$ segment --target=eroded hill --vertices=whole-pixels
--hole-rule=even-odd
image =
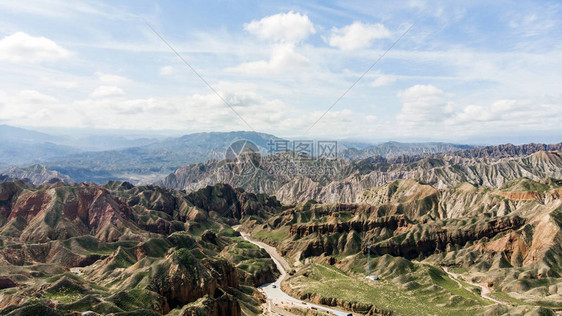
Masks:
[[[57,183],[39,186],[27,185],[20,181],[0,183],[0,286],[0,309],[2,314],[14,313],[18,315],[43,314],[68,314],[74,312],[92,311],[103,314],[133,311],[147,315],[154,314],[187,315],[197,314],[212,315],[260,314],[262,297],[255,290],[254,286],[274,280],[278,272],[266,252],[240,238],[228,225],[244,216],[265,216],[278,210],[281,206],[274,198],[246,193],[226,185],[211,187],[189,194],[153,186],[136,187],[126,182],[111,182],[105,185]]]
[[[367,188],[357,195],[357,203],[319,203],[315,201],[283,205],[273,196],[250,193],[222,184],[187,193],[155,186],[135,186],[126,182],[110,182],[105,185],[56,183],[34,186],[18,181],[0,183],[0,313],[16,315],[43,314],[62,315],[91,310],[100,314],[131,312],[146,314],[193,315],[252,315],[264,313],[264,297],[255,287],[274,280],[280,274],[266,251],[242,239],[232,226],[239,225],[253,237],[274,246],[290,263],[289,279],[281,283],[282,290],[300,299],[364,314],[519,314],[532,313],[547,314],[562,307],[562,198],[562,181],[552,178],[540,179],[518,178],[493,187],[465,182],[444,189],[413,179],[397,180]],[[551,153],[535,153],[553,160]]]
[[[239,169],[233,170],[227,162],[216,160],[198,164],[183,166],[156,184],[180,190],[192,191],[218,183],[227,183],[235,187],[243,187],[247,192],[263,193],[274,195],[283,203],[290,204],[313,200],[324,203],[358,203],[364,190],[395,180],[406,179],[416,179],[440,189],[450,188],[466,182],[476,185],[497,187],[517,178],[526,177],[536,181],[548,177],[562,179],[562,144],[549,145],[537,144],[519,146],[507,145],[485,147],[425,156],[402,156],[390,158],[373,157],[357,161],[333,160],[295,160],[290,152],[262,157],[257,163],[241,160]]]
[[[398,180],[365,190],[356,204],[322,204],[312,201],[295,205],[268,219],[253,219],[245,221],[243,227],[257,238],[274,245],[292,264],[297,273],[283,285],[287,291],[298,297],[332,305],[353,306],[359,311],[397,312],[401,314],[447,314],[516,313],[562,308],[562,181],[548,178],[538,181],[520,177],[498,188],[462,183],[449,189],[439,189],[415,180]],[[371,258],[370,270],[378,277],[378,281],[365,280],[368,251]],[[492,293],[489,300],[480,296],[481,288]],[[499,300],[502,304],[493,304],[491,298]]]

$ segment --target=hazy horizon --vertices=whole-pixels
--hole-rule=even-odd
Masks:
[[[160,140],[171,137],[173,138],[188,135],[201,133],[253,132],[248,130],[214,131],[198,131],[194,132],[190,131],[172,130],[138,130],[116,129],[69,128],[39,127],[20,126],[16,126],[5,124],[0,124],[6,126],[15,127],[47,134],[55,136],[65,136],[78,138],[92,136],[121,136],[129,139],[148,138],[152,138]],[[517,145],[532,143],[543,143],[547,144],[560,143],[562,139],[555,135],[521,135],[517,136],[497,136],[486,138],[450,139],[416,138],[375,138],[371,139],[347,137],[348,138],[330,138],[330,140],[353,143],[378,144],[388,142],[417,143],[437,142],[476,145],[495,145],[511,143]],[[300,139],[297,137],[290,137],[282,135],[272,134],[271,135],[285,139],[292,140]],[[310,137],[313,139],[327,139],[320,137]]]

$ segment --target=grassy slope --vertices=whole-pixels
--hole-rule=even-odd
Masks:
[[[393,311],[402,314],[471,315],[481,313],[484,306],[491,303],[481,298],[471,290],[464,287],[459,287],[458,283],[451,279],[441,270],[435,267],[426,265],[418,265],[415,271],[407,275],[420,283],[418,288],[411,290],[406,289],[398,280],[383,278],[379,281],[371,281],[364,279],[360,276],[351,276],[336,267],[320,264],[314,264],[307,268],[305,273],[299,273],[288,281],[290,288],[299,287],[300,293],[308,293],[326,297],[340,298],[347,301],[373,305],[380,309]]]

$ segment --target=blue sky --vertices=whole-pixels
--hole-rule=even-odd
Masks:
[[[284,1],[112,1],[106,2],[39,0],[37,1],[0,1],[0,123],[26,127],[43,128],[51,127],[166,131],[178,134],[205,131],[255,130],[285,137],[348,138],[368,140],[418,140],[473,141],[499,138],[509,141],[562,140],[562,6],[559,2],[527,1],[309,1],[305,3]],[[149,24],[176,49],[248,123],[243,122],[153,33]],[[411,29],[366,76],[307,133],[307,129],[414,23]]]

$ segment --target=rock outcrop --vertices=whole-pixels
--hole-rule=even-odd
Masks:
[[[57,171],[48,169],[44,166],[38,164],[34,164],[27,167],[11,167],[3,171],[1,171],[0,176],[4,176],[6,179],[17,179],[25,181],[31,184],[38,185],[49,183],[63,182],[66,183],[73,183],[74,181],[68,176]]]
[[[416,226],[405,233],[396,236],[387,240],[376,243],[370,248],[371,253],[379,255],[389,254],[396,256],[404,257],[408,259],[413,259],[422,256],[427,256],[437,252],[443,252],[452,245],[464,246],[469,242],[477,241],[486,238],[491,238],[503,232],[517,230],[525,224],[524,220],[517,216],[508,216],[478,223],[465,225],[458,227],[450,228],[444,223],[437,223],[424,227]]]
[[[168,304],[172,309],[178,306],[182,306],[188,303],[193,302],[204,296],[216,297],[220,292],[231,287],[239,287],[239,281],[238,273],[235,267],[226,260],[212,260],[206,259],[200,262],[187,250],[180,249],[166,258],[159,266],[163,269],[159,274],[153,277],[148,288],[166,298]]]
[[[366,220],[353,220],[344,222],[318,223],[295,225],[290,227],[290,234],[300,237],[304,237],[313,234],[323,235],[336,233],[340,233],[354,231],[359,233],[371,231],[377,228],[386,228],[394,231],[400,227],[404,227],[408,225],[407,221],[405,216],[390,216],[386,217],[383,217]]]

